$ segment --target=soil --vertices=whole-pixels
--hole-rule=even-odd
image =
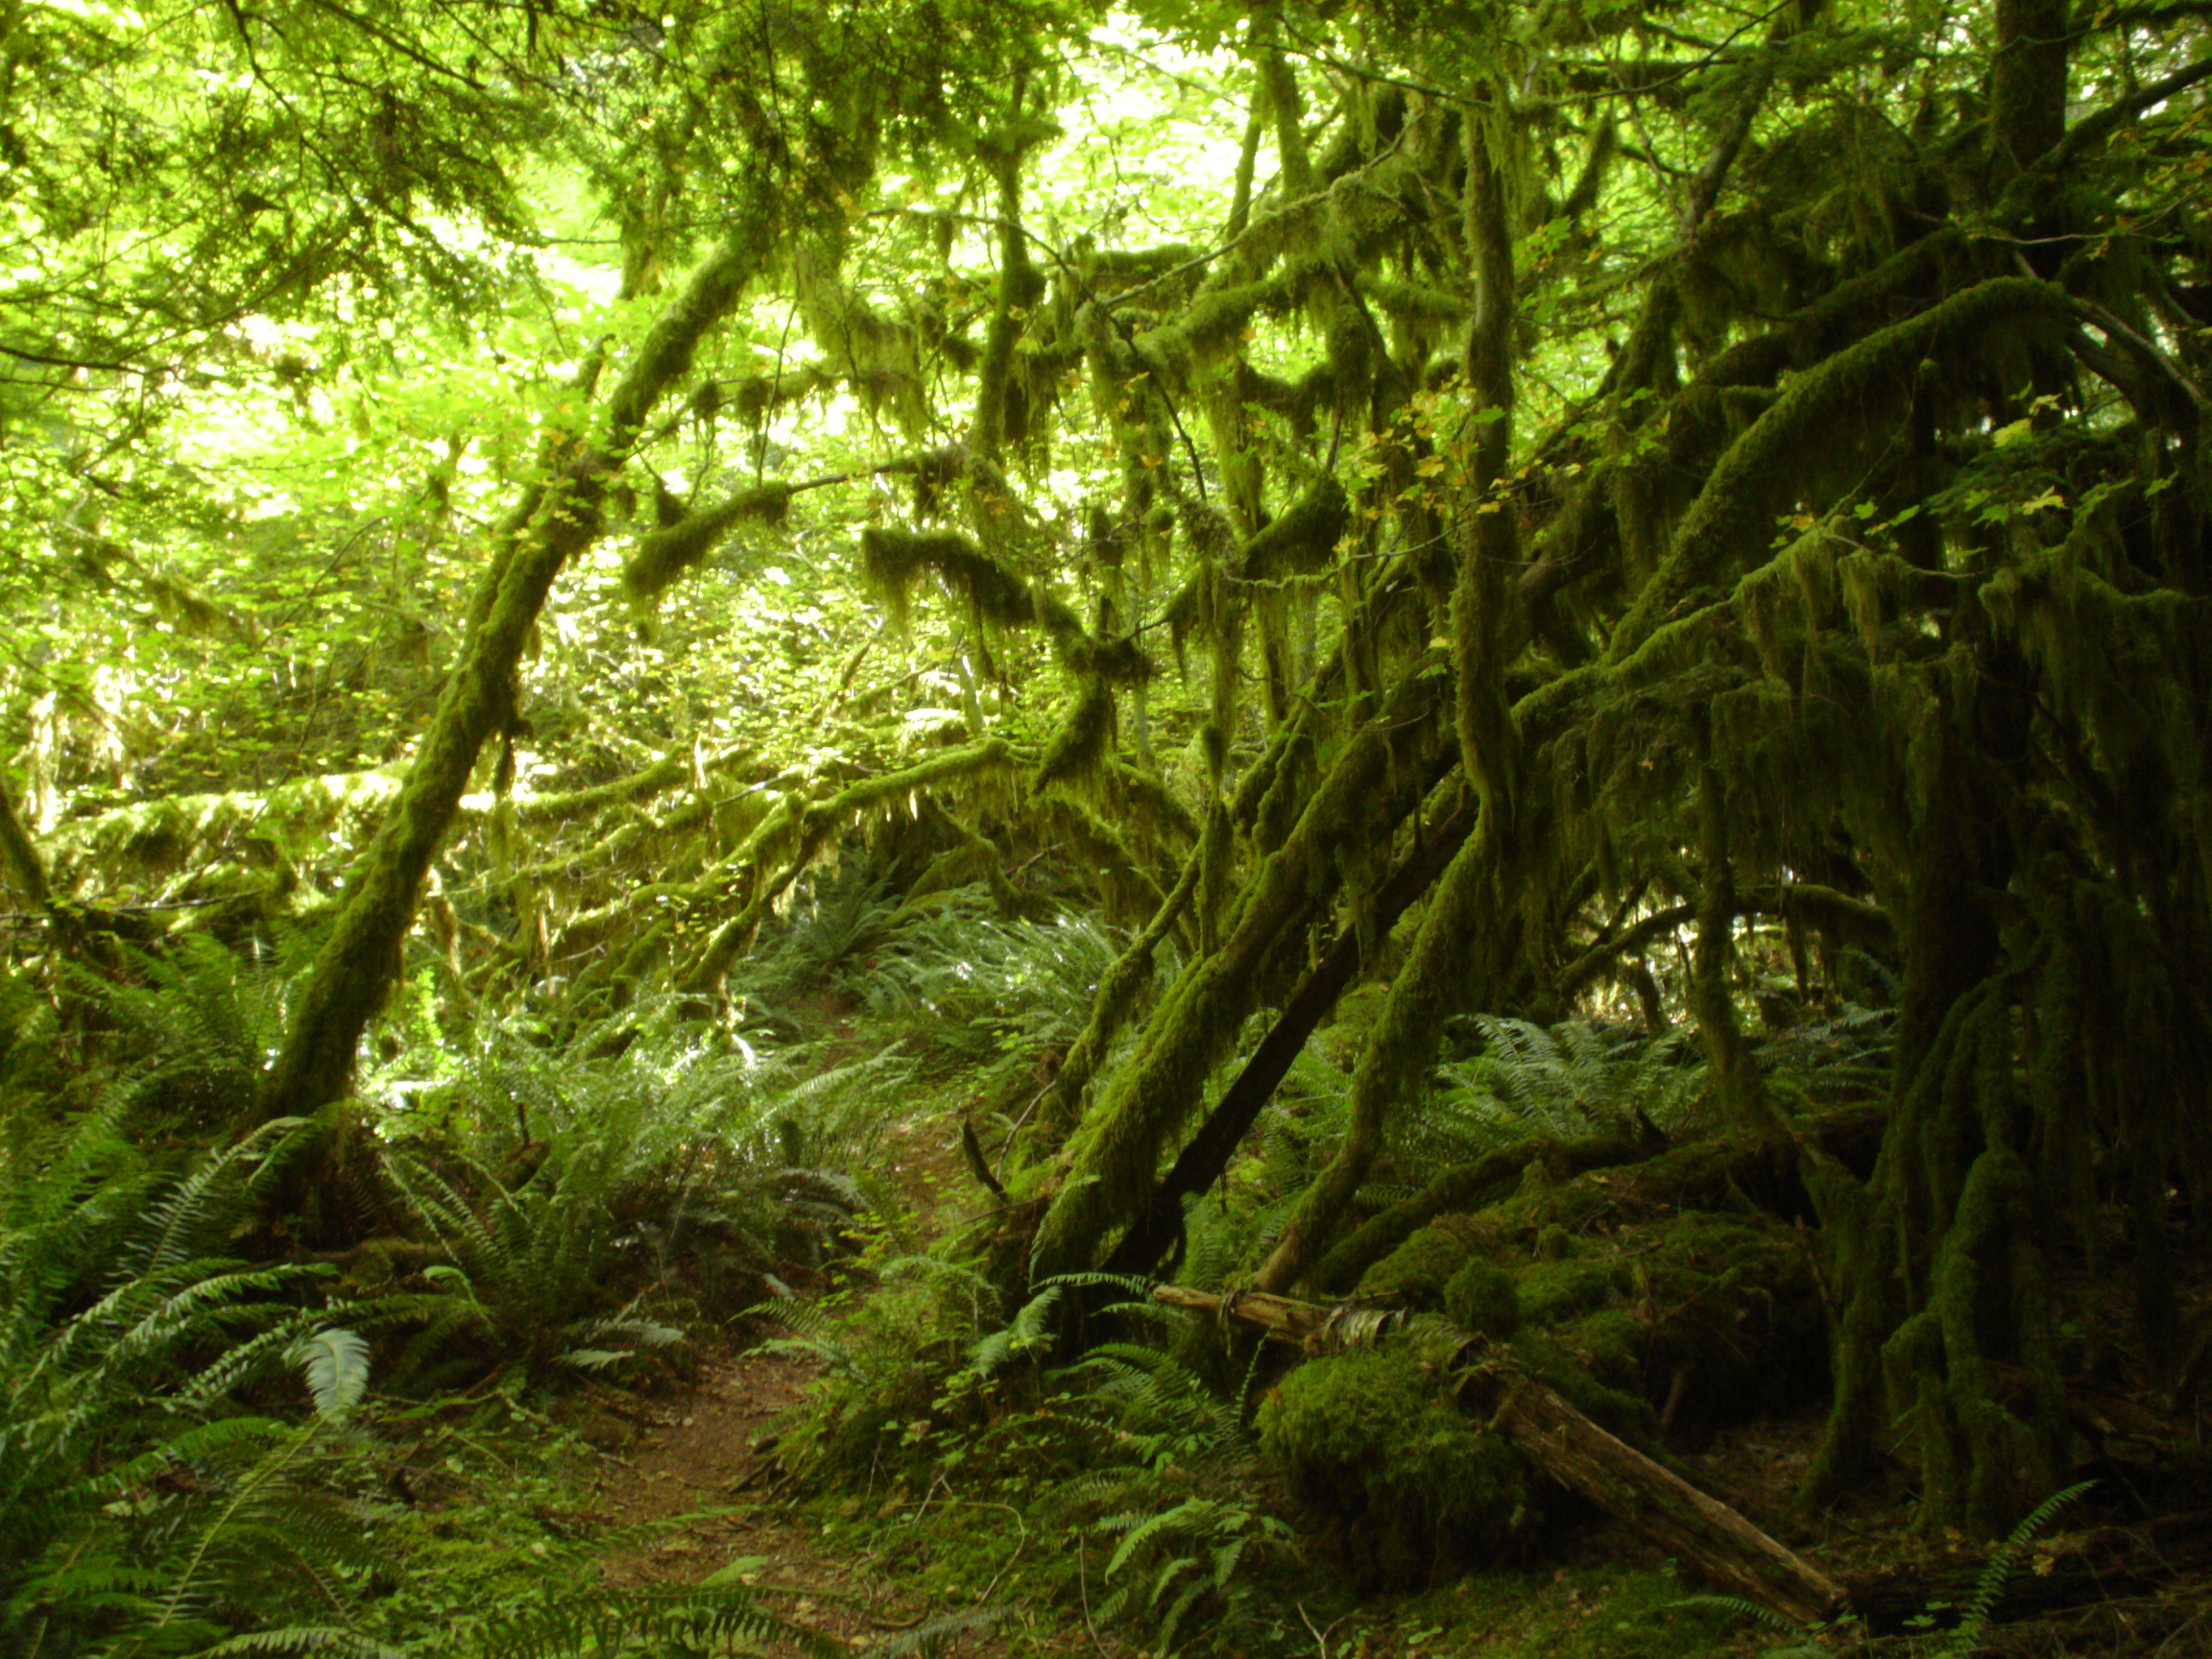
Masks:
[[[818,1551],[813,1527],[767,1490],[777,1472],[766,1448],[775,1419],[797,1403],[819,1367],[788,1357],[749,1353],[711,1361],[689,1390],[639,1424],[644,1430],[625,1455],[608,1458],[596,1503],[599,1519],[612,1529],[674,1524],[656,1540],[608,1560],[608,1575],[619,1583],[689,1584],[739,1562],[751,1564],[738,1574],[769,1612],[857,1647],[871,1646],[886,1633],[921,1624],[932,1609],[867,1570],[867,1562]]]
[[[824,1551],[817,1524],[777,1494],[781,1472],[773,1455],[777,1419],[798,1404],[822,1366],[806,1358],[757,1349],[710,1358],[687,1385],[662,1401],[596,1404],[604,1427],[624,1426],[620,1453],[601,1452],[594,1520],[611,1532],[649,1528],[652,1541],[609,1556],[604,1569],[613,1582],[684,1585],[741,1563],[738,1575],[770,1613],[860,1649],[946,1615],[950,1611],[886,1578],[870,1558]],[[882,1170],[906,1199],[906,1228],[926,1238],[951,1222],[966,1194],[957,1126],[935,1117],[894,1124],[881,1142]],[[978,1655],[1004,1650],[982,1632],[962,1632],[932,1647],[940,1655]]]

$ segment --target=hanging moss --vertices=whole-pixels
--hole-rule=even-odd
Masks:
[[[951,532],[920,533],[872,525],[861,531],[862,570],[896,616],[903,613],[916,584],[926,574],[935,574],[965,600],[984,625],[1009,629],[1035,627],[1044,631],[1068,667],[1103,685],[1131,685],[1149,677],[1153,666],[1131,639],[1102,640],[1092,637],[1073,607],[1043,588],[1032,585],[965,537]]]
[[[742,523],[782,524],[796,487],[780,482],[740,493],[712,508],[688,512],[675,523],[644,537],[623,567],[623,586],[633,599],[648,599],[669,587],[686,571],[706,559],[736,526]]]
[[[1673,536],[1664,565],[1644,588],[1614,637],[1609,653],[1616,661],[1643,642],[1688,589],[1710,578],[1725,560],[1761,544],[1783,491],[1798,487],[1802,458],[1823,450],[1840,460],[1836,431],[1866,420],[1875,390],[1884,383],[1910,384],[1897,370],[1919,361],[1929,351],[1994,326],[2059,324],[2067,314],[2062,292],[2032,278],[2003,277],[1978,284],[1826,358],[1816,368],[1793,380],[1783,397],[1730,445],[1705,477],[1695,504]]]
[[[1287,573],[1314,571],[1331,562],[1350,521],[1350,504],[1343,489],[1333,473],[1325,473],[1305,495],[1241,544],[1235,557],[1235,568],[1244,580],[1273,581]]]

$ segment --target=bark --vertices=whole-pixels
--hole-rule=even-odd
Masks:
[[[2068,73],[2069,0],[1998,0],[1995,20],[1997,37],[1990,81],[1990,146],[2001,167],[2025,169],[2055,148],[2064,137]]]
[[[1722,1588],[1807,1624],[1828,1621],[1844,1608],[1846,1598],[1842,1586],[1741,1515],[1608,1432],[1545,1384],[1503,1366],[1478,1369],[1473,1390],[1517,1451],[1559,1483],[1595,1503]]]
[[[424,875],[444,845],[483,744],[510,717],[515,669],[554,578],[601,532],[601,499],[658,401],[687,373],[703,337],[727,315],[772,251],[778,196],[769,180],[759,179],[727,232],[651,328],[632,365],[610,396],[597,437],[556,455],[547,479],[532,487],[499,529],[494,557],[472,604],[469,634],[396,801],[352,876],[333,929],[315,960],[285,1045],[255,1103],[259,1118],[310,1115],[340,1098],[349,1085],[360,1040],[400,970],[402,945],[416,914]]]

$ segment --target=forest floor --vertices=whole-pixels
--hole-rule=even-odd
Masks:
[[[616,1535],[652,1531],[652,1542],[612,1554],[604,1571],[616,1583],[680,1585],[730,1571],[777,1617],[858,1649],[947,1617],[941,1599],[883,1573],[875,1551],[857,1551],[825,1540],[823,1522],[811,1507],[780,1495],[784,1477],[774,1456],[779,1423],[800,1407],[824,1367],[820,1360],[763,1344],[725,1352],[708,1358],[695,1377],[663,1398],[612,1411],[604,1399],[592,1407],[587,1437],[621,1448],[599,1451],[599,1474],[582,1520]],[[900,1123],[885,1137],[881,1168],[907,1207],[907,1227],[921,1240],[936,1237],[965,1177],[955,1131],[940,1118],[924,1115]],[[1009,1651],[1002,1640],[985,1630],[951,1632],[931,1649],[945,1658]],[[844,1520],[862,1519],[865,1501],[847,1497],[835,1504]],[[1022,1650],[1039,1653],[1056,1645],[1031,1640]]]
[[[1415,1594],[1372,1596],[1315,1559],[1289,1580],[1306,1599],[1273,1608],[1277,1639],[1257,1648],[1311,1652],[1319,1659],[1682,1659],[1704,1654],[1815,1659],[1828,1652],[1916,1659],[2120,1653],[2160,1659],[2212,1654],[2212,1526],[2153,1538],[2070,1513],[2008,1559],[1956,1538],[1928,1540],[1912,1530],[1909,1494],[1899,1485],[1867,1487],[1839,1511],[1809,1521],[1794,1500],[1823,1415],[1814,1402],[1797,1411],[1739,1424],[1678,1455],[1677,1467],[1704,1489],[1841,1578],[1880,1586],[1893,1603],[1884,1636],[1849,1623],[1807,1632],[1767,1628],[1710,1593],[1627,1527],[1595,1512],[1553,1537],[1544,1557]],[[797,1494],[777,1457],[778,1441],[826,1365],[811,1354],[758,1331],[703,1358],[689,1376],[644,1396],[591,1395],[572,1420],[593,1448],[588,1492],[571,1520],[620,1543],[602,1561],[614,1583],[679,1586],[723,1574],[751,1586],[767,1612],[858,1651],[950,1626],[914,1649],[952,1659],[1057,1654],[1120,1659],[1145,1651],[1141,1633],[1092,1619],[1098,1584],[1084,1599],[1044,1593],[1055,1544],[942,1483],[929,1495]],[[960,1217],[974,1190],[960,1153],[956,1118],[922,1113],[891,1130],[878,1166],[907,1204],[902,1248],[934,1237]],[[2030,1597],[2053,1572],[2154,1557],[2163,1549],[2204,1557],[2075,1603],[1975,1628],[1971,1599],[1984,1583]],[[1058,1540],[1059,1555],[1080,1552],[1080,1540]]]

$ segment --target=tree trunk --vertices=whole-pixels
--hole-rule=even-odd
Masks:
[[[600,434],[593,443],[571,442],[549,458],[548,476],[529,490],[498,530],[494,556],[472,602],[469,633],[398,795],[353,873],[338,918],[312,966],[292,1028],[256,1102],[257,1119],[312,1114],[341,1097],[350,1082],[359,1042],[400,971],[402,946],[415,915],[424,876],[445,839],[484,742],[513,715],[514,675],[532,627],[560,568],[595,541],[602,527],[601,499],[658,400],[687,373],[703,336],[728,314],[771,250],[778,194],[771,180],[757,179],[731,228],[652,326],[634,362],[609,398]]]
[[[1107,1274],[1142,1275],[1152,1272],[1169,1250],[1182,1225],[1181,1199],[1203,1191],[1222,1175],[1236,1151],[1311,1035],[1404,911],[1427,891],[1469,834],[1472,817],[1462,809],[1430,836],[1382,885],[1368,926],[1347,926],[1304,978],[1268,1032],[1159,1185],[1106,1263]]]
[[[50,904],[50,892],[42,859],[33,839],[18,815],[5,783],[0,781],[0,868],[24,896],[31,907],[44,912]]]

